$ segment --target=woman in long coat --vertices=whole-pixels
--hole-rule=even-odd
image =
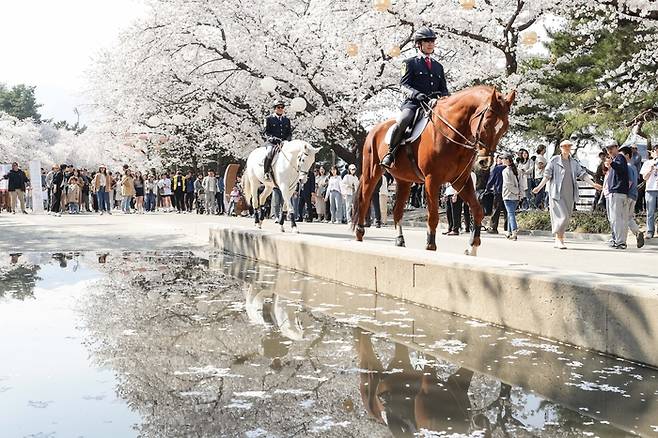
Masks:
[[[572,144],[570,140],[563,140],[560,145],[561,154],[551,157],[546,167],[542,181],[533,191],[535,195],[548,183],[549,208],[552,228],[552,232],[555,236],[555,247],[561,249],[567,249],[563,239],[575,206],[579,199],[578,178],[599,190],[603,189],[600,185],[595,183],[578,161],[571,156],[571,150]]]

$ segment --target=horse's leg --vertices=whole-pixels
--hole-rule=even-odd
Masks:
[[[251,205],[254,211],[254,217],[256,226],[260,229],[262,226],[259,215],[260,206],[260,202],[258,192],[258,187],[256,184],[250,183],[251,187]]]
[[[358,192],[355,195],[355,208],[353,222],[355,224],[356,240],[362,242],[365,232],[364,224],[366,216],[370,213],[370,204],[375,189],[380,178],[382,178],[383,172],[380,166],[376,166],[375,169],[365,169],[360,181],[358,188]]]
[[[267,185],[266,185],[262,193],[260,194],[259,201],[260,208],[261,222],[265,222],[264,221],[268,216],[265,211],[265,205],[267,201],[267,199],[270,195],[272,192],[272,187]]]
[[[288,206],[288,201],[284,199],[284,193],[287,193],[287,187],[284,185],[280,185],[279,188],[279,192],[283,202],[282,202],[280,210],[280,214],[278,220],[278,224],[279,222],[281,232],[285,232],[285,227],[284,227],[286,211],[290,211],[285,209],[289,208]]]
[[[428,227],[426,249],[432,251],[436,251],[437,247],[436,242],[436,231],[439,221],[439,205],[438,205],[440,190],[440,185],[434,181],[430,175],[426,179],[425,184],[427,195],[427,201],[428,219],[427,223]]]
[[[481,233],[482,221],[484,217],[484,213],[482,207],[477,199],[475,190],[470,179],[466,183],[465,187],[460,194],[461,198],[469,205],[471,212],[471,233],[469,242],[470,248],[465,251],[466,255],[477,256],[478,249],[481,244],[480,233]]]
[[[393,216],[395,228],[398,234],[396,238],[396,246],[401,247],[405,247],[405,242],[402,229],[401,222],[403,216],[404,208],[408,200],[410,194],[411,186],[411,182],[399,181],[399,180],[395,182],[397,187],[396,192],[396,199],[393,211]]]

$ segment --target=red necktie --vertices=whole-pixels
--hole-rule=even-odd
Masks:
[[[426,57],[425,60],[426,65],[429,71],[430,70],[431,72],[431,61],[430,57]]]

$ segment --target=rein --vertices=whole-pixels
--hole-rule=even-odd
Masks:
[[[477,128],[474,140],[472,142],[467,138],[448,121],[437,112],[429,105],[425,103],[420,103],[424,110],[431,113],[439,119],[444,124],[465,141],[466,143],[454,140],[447,135],[435,124],[433,118],[430,119],[441,135],[450,141],[474,152],[471,158],[459,175],[450,183],[453,188],[455,183],[458,182],[472,165],[478,155],[478,145],[488,149],[487,145],[483,143],[480,139],[482,124],[485,116],[488,111],[494,112],[489,105],[471,117],[469,121],[469,125],[470,127],[474,118],[479,117]],[[466,186],[465,182],[461,189],[456,192],[457,196],[463,191]]]

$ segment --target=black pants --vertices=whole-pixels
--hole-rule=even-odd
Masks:
[[[185,195],[185,208],[188,212],[192,211],[195,198],[195,196],[194,192],[186,192]]]
[[[225,192],[221,191],[216,193],[217,213],[218,214],[224,214],[225,212],[224,199],[224,193]]]
[[[311,193],[306,193],[302,192],[299,197],[298,212],[298,220],[300,221],[304,219],[305,207],[306,209],[306,216],[310,222],[313,218],[313,208],[311,200]]]
[[[504,230],[508,229],[507,213],[502,197],[502,193],[496,193],[494,196],[494,211],[491,220],[491,230],[497,230],[498,228],[500,216],[502,214],[504,218]]]
[[[60,191],[54,191],[53,194],[52,198],[51,211],[56,213],[60,212],[60,207],[62,192]]]
[[[182,191],[178,191],[174,193],[174,197],[175,207],[179,212],[183,210],[185,208],[184,199],[185,193]]]

